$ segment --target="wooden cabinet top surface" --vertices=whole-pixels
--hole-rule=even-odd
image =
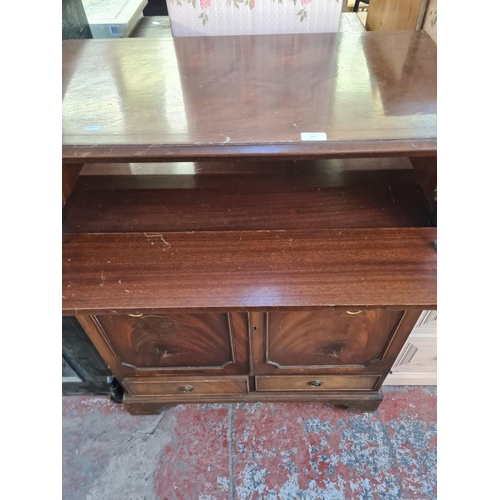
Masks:
[[[227,37],[203,37],[168,39],[73,40],[63,42],[63,160],[67,162],[188,160],[209,157],[250,157],[277,158],[396,155],[401,156],[436,155],[436,45],[427,34],[420,32],[380,32],[371,33],[274,35]],[[325,133],[325,141],[302,141],[301,133]]]
[[[436,271],[437,255],[432,243],[436,238],[436,228],[421,227],[415,228],[265,231],[169,232],[63,234],[63,313],[130,313],[173,310],[269,310],[283,308],[366,307],[396,309],[433,309],[436,303]]]

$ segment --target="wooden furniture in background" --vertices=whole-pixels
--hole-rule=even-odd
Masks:
[[[437,385],[437,311],[433,310],[423,312],[401,352],[393,366],[392,371],[385,380],[384,385]]]
[[[410,159],[422,158],[423,179],[432,179],[436,146],[436,51],[434,42],[423,32],[335,34],[67,42],[63,44],[63,164],[85,164],[63,208],[63,314],[75,316],[126,391],[124,402],[132,413],[154,412],[166,405],[188,402],[281,401],[328,401],[355,411],[375,411],[382,399],[380,388],[423,310],[436,308],[436,229],[432,226],[433,210]],[[419,94],[419,100],[397,92],[402,83]],[[401,99],[379,97],[392,88]]]
[[[414,30],[420,30],[426,10],[428,0],[371,0],[369,5],[365,28],[369,31],[391,31]]]

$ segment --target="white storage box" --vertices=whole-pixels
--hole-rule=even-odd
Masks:
[[[340,18],[342,10],[342,0],[167,0],[167,4],[173,36],[205,36],[267,34],[337,32],[339,28]]]
[[[82,0],[92,34],[94,38],[120,38],[128,36],[143,16],[142,11],[147,4],[147,0]]]

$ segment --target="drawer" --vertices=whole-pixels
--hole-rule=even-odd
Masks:
[[[239,377],[221,377],[212,378],[198,377],[160,378],[125,378],[122,382],[124,386],[130,394],[139,396],[146,395],[173,395],[184,396],[237,394],[248,393],[248,378],[243,376]]]
[[[256,391],[320,391],[343,390],[372,390],[377,382],[379,376],[349,376],[327,375],[325,376],[314,375],[310,376],[256,376]]]

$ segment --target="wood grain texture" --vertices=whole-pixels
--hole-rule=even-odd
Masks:
[[[79,180],[65,206],[63,213],[63,228],[65,232],[127,232],[247,230],[358,228],[379,227],[414,227],[430,225],[430,208],[408,161],[403,159],[386,160],[377,162],[364,159],[308,162],[282,162],[278,169],[269,167],[268,172],[256,162],[241,162],[234,166],[234,172],[223,173],[224,163],[212,164],[212,169],[220,167],[220,173],[189,173],[189,168],[180,164],[179,169],[184,174],[148,175],[85,175]],[[93,173],[103,170],[116,172],[117,167],[91,169]],[[202,170],[197,162],[192,171]],[[404,168],[399,169],[391,168],[398,164]]]
[[[358,312],[352,309],[327,309],[295,312],[289,311],[283,312],[249,313],[248,318],[250,342],[250,366],[252,375],[311,375],[319,374],[342,375],[378,375],[383,380],[389,372],[406,340],[421,314],[418,310],[397,311],[377,310],[366,310],[353,315],[346,312]],[[287,333],[290,337],[290,345],[286,345],[285,336],[282,336],[278,347],[286,350],[289,358],[294,359],[295,365],[279,364],[273,361],[269,348],[272,337],[268,334],[269,328],[268,319],[274,316],[287,318]],[[361,345],[363,341],[363,334],[357,333],[356,326],[370,330],[370,337],[366,341],[366,350],[376,357],[363,364],[341,364],[325,360],[327,354],[332,352],[332,343],[345,340],[341,345],[334,346],[333,350],[337,356],[341,348],[348,349],[352,353],[359,348],[358,358],[364,357],[361,353]],[[297,360],[296,345],[301,344],[304,350],[304,360]],[[312,332],[303,326],[318,325],[322,327],[318,332]],[[371,319],[372,325],[368,324],[370,320],[361,320],[355,316],[365,316]],[[291,329],[293,320],[299,318],[295,325],[300,332]],[[351,338],[344,333],[349,330],[355,332]],[[306,364],[306,358],[316,364]],[[277,359],[283,356],[279,353],[274,355]],[[351,328],[347,316],[352,319]],[[373,345],[378,345],[380,349],[374,349]],[[329,331],[337,334],[328,336]],[[325,318],[331,320],[325,325]]]
[[[432,155],[436,153],[436,46],[426,33],[369,33],[199,37],[171,39],[76,40],[63,42],[63,159],[73,162],[110,161],[167,161],[217,157],[284,158],[393,155],[404,156]],[[318,142],[301,141],[301,132],[325,132],[328,141]],[[388,109],[379,97],[381,90],[396,97]],[[397,97],[404,89],[404,95],[419,96],[412,100],[401,98],[399,108]],[[410,64],[416,51],[419,57],[419,65]],[[87,125],[101,127],[97,130],[84,131]]]
[[[191,396],[208,395],[242,394],[248,392],[248,377],[231,377],[219,376],[210,379],[198,377],[159,378],[143,377],[126,378],[122,380],[122,383],[127,390],[129,394],[146,396],[151,395],[175,395],[186,398]]]
[[[146,328],[139,326],[136,333],[124,331],[123,324],[127,324],[127,315],[108,316],[78,315],[77,319],[115,376],[119,378],[143,376],[159,377],[167,375],[174,376],[229,376],[249,374],[248,315],[245,313],[229,313],[232,336],[226,331],[213,331],[208,328],[218,321],[215,315],[205,314],[187,315],[173,315],[170,311],[158,318],[159,330],[155,330],[147,319],[148,324]],[[212,360],[218,355],[217,363],[221,361],[221,355],[214,352],[214,347],[209,347],[209,353],[202,353],[201,346],[209,341],[215,342],[217,346],[222,346],[231,362],[222,361],[222,365],[206,366],[208,357]],[[175,366],[168,366],[160,355],[169,349],[175,351],[181,359],[170,364]],[[173,335],[164,336],[164,324],[173,319],[178,321]],[[189,329],[192,324],[197,325],[197,329]],[[145,343],[138,342],[138,338],[145,341]],[[218,315],[227,317],[227,313]],[[193,316],[199,318],[193,321]],[[145,366],[148,361],[152,362]]]
[[[370,0],[366,22],[366,29],[369,31],[392,31],[415,30],[420,29],[428,0]]]
[[[63,313],[140,313],[173,309],[186,311],[202,309],[227,312],[234,310],[270,310],[283,307],[310,308],[330,306],[431,309],[436,309],[436,252],[433,246],[436,235],[436,228],[410,228],[406,229],[372,229],[285,231],[252,231],[164,233],[63,234]]]
[[[105,315],[96,317],[97,322],[122,363],[136,370],[163,370],[163,371],[212,369],[218,371],[230,364],[236,363],[236,356],[234,334],[230,315],[221,313],[206,313],[204,314],[170,314],[164,315],[152,314],[133,317],[126,315]]]
[[[279,369],[310,368],[316,368],[349,365],[356,365],[363,367],[371,362],[383,358],[385,349],[402,315],[399,311],[372,310],[368,311],[345,311],[325,310],[309,312],[275,312],[267,313],[265,340],[265,363]]]
[[[373,389],[379,377],[370,376],[322,375],[315,375],[313,376],[259,376],[255,377],[256,387],[256,391],[298,391],[319,392],[335,390],[369,390]]]

